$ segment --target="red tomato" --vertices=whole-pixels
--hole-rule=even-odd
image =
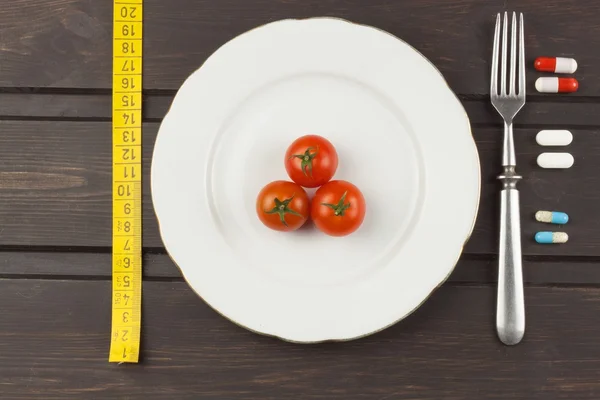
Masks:
[[[311,212],[311,216],[316,226],[323,232],[332,236],[345,236],[350,234],[359,228],[364,219],[366,210],[366,205],[364,197],[358,188],[354,185],[346,181],[338,180],[327,183],[318,189],[312,201]]]
[[[338,158],[337,153],[333,145],[326,139],[320,136],[314,135],[306,135],[297,139],[288,147],[285,157],[285,167],[290,178],[298,184],[304,187],[312,188],[320,186],[326,183],[332,178],[336,171],[338,164]]]
[[[308,218],[309,212],[309,199],[304,189],[296,183],[285,181],[274,181],[265,186],[260,192],[257,198],[256,205],[256,211],[259,218],[264,225],[272,229],[280,231],[292,231],[297,229],[303,225]]]

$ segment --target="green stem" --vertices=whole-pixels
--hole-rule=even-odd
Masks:
[[[324,206],[326,206],[334,210],[334,215],[337,216],[344,216],[346,210],[350,208],[351,207],[351,203],[344,204],[345,199],[347,194],[347,190],[342,196],[338,202],[337,204],[321,203]]]
[[[301,214],[291,208],[290,209],[290,204],[293,199],[295,194],[289,198],[281,201],[277,198],[274,199],[275,206],[270,210],[262,210],[267,214],[278,214],[281,222],[285,227],[289,226],[285,220],[285,215],[288,214],[294,215],[303,218]]]
[[[313,147],[308,147],[303,154],[295,154],[289,157],[289,159],[296,158],[301,159],[301,168],[305,176],[310,176],[312,179],[313,159],[317,156],[319,151],[318,146],[316,149]],[[312,150],[317,150],[313,153],[309,152]],[[308,175],[307,173],[308,170]]]

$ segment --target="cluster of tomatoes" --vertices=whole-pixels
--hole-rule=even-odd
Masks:
[[[259,218],[265,226],[278,231],[293,231],[301,227],[310,217],[318,229],[331,236],[345,236],[357,230],[364,220],[366,207],[364,198],[360,190],[350,182],[339,180],[330,181],[338,168],[338,155],[333,145],[325,138],[315,135],[306,135],[295,140],[288,148],[285,155],[285,168],[292,181],[274,181],[265,186],[259,193],[256,204],[256,211]],[[311,201],[303,187],[310,188],[320,187]]]

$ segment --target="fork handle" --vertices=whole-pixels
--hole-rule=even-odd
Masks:
[[[500,340],[507,345],[514,345],[520,342],[524,335],[525,325],[524,295],[522,269],[520,221],[519,192],[516,188],[516,183],[521,177],[516,174],[513,166],[504,166],[504,173],[498,177],[502,181],[503,187],[501,191],[499,257],[498,291],[497,298],[497,333]]]

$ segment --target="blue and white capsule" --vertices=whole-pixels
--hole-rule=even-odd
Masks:
[[[553,211],[538,211],[535,215],[535,219],[540,222],[556,224],[561,224],[561,225],[565,224],[570,220],[567,214],[563,212]]]
[[[565,243],[568,241],[568,237],[567,233],[563,232],[537,232],[535,236],[535,242],[542,244]]]

